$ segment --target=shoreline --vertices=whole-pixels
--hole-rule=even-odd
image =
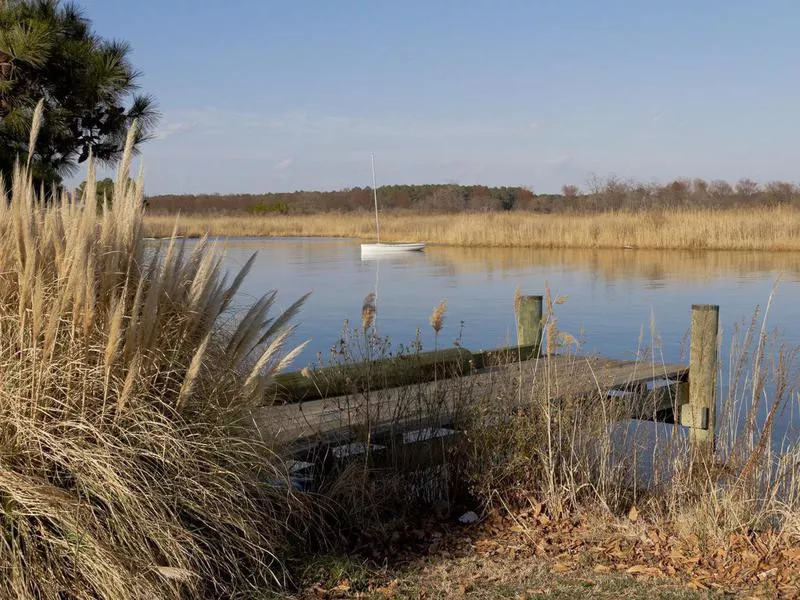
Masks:
[[[545,250],[622,251],[634,252],[638,251],[651,252],[657,251],[711,253],[723,252],[740,253],[750,252],[763,253],[776,253],[785,254],[800,253],[800,248],[767,249],[706,247],[702,248],[692,247],[672,247],[596,246],[511,246],[489,245],[462,245],[438,242],[426,242],[426,248],[444,248],[448,249],[459,248],[501,250]],[[220,233],[209,235],[210,239],[238,238],[245,239],[309,239],[352,240],[359,243],[366,242],[373,242],[373,239],[366,237],[361,238],[352,236],[328,234],[311,234],[251,235],[229,234]],[[176,239],[201,240],[204,234],[192,233],[187,235],[176,235]],[[170,235],[155,237],[147,237],[143,238],[147,242],[170,240]],[[409,241],[401,239],[385,240],[389,243],[403,243]]]
[[[402,213],[387,213],[381,216],[381,238],[387,242],[422,241],[431,246],[506,248],[642,250],[741,251],[788,252],[800,251],[800,209],[778,207],[754,211],[739,209],[712,210],[706,209],[681,209],[670,211],[649,211],[637,213],[546,214],[509,211],[503,212],[414,215]],[[213,237],[316,237],[347,238],[361,241],[374,240],[374,223],[371,215],[360,213],[321,213],[300,216],[206,215],[190,214],[179,218],[177,232],[181,237],[196,238],[207,234]],[[144,219],[146,235],[155,238],[170,237],[176,222],[175,215],[149,214]]]

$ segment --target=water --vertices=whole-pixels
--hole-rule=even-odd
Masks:
[[[434,335],[428,321],[433,308],[443,299],[448,300],[445,324],[438,341],[439,347],[450,347],[456,339],[471,351],[515,344],[513,301],[517,287],[524,294],[543,294],[548,287],[554,296],[565,296],[567,301],[555,307],[559,328],[581,340],[580,351],[623,359],[637,358],[645,348],[652,348],[657,362],[688,362],[688,337],[692,304],[719,304],[722,335],[723,387],[727,378],[726,362],[736,324],[749,323],[757,306],[764,310],[774,289],[766,324],[791,348],[800,344],[800,253],[706,252],[625,250],[556,250],[429,247],[424,253],[412,253],[375,260],[361,260],[359,243],[354,240],[314,238],[231,238],[219,241],[230,269],[241,267],[253,252],[259,252],[254,267],[235,301],[241,309],[269,290],[278,290],[278,308],[285,308],[306,292],[313,292],[297,319],[296,342],[311,340],[294,367],[327,360],[347,321],[357,327],[365,295],[377,292],[377,331],[395,345],[412,343],[419,332],[424,350],[434,348]],[[781,417],[781,433],[794,430],[796,418],[791,415]]]
[[[439,339],[439,347],[450,346],[459,336],[464,347],[475,350],[514,344],[513,298],[517,287],[524,294],[543,294],[548,286],[554,296],[566,296],[566,301],[556,307],[559,328],[582,340],[582,352],[598,352],[614,358],[633,358],[640,346],[654,346],[665,362],[685,361],[692,303],[719,304],[723,340],[727,339],[736,324],[750,320],[757,305],[764,309],[777,282],[767,321],[768,328],[778,330],[786,343],[800,346],[800,254],[781,253],[651,251],[635,250],[545,250],[429,247],[424,253],[411,253],[374,260],[361,260],[357,241],[320,238],[233,238],[220,241],[229,268],[241,267],[253,252],[259,252],[253,269],[236,299],[240,309],[269,290],[278,290],[278,308],[285,308],[306,292],[312,293],[297,321],[296,341],[311,340],[297,362],[298,367],[326,355],[339,337],[345,320],[358,325],[365,295],[377,291],[377,331],[395,343],[412,342],[419,328],[424,348],[432,349],[434,341],[428,317],[440,300],[447,299],[446,322]]]

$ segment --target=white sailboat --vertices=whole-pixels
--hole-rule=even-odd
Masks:
[[[373,191],[375,211],[377,243],[361,243],[361,256],[377,256],[395,254],[405,252],[422,251],[425,247],[425,242],[407,243],[382,243],[380,240],[380,229],[378,211],[377,189],[375,180],[374,153],[371,157],[372,175]]]

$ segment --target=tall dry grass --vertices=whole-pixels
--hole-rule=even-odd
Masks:
[[[47,201],[35,190],[27,166],[18,166],[0,193],[0,568],[0,597],[27,599],[135,599],[244,597],[282,580],[284,572],[279,558],[287,540],[291,514],[297,507],[276,460],[246,431],[251,408],[259,402],[269,375],[291,358],[281,351],[288,334],[287,323],[300,304],[269,320],[273,294],[256,302],[236,328],[223,328],[219,321],[252,263],[231,279],[224,275],[212,244],[203,242],[189,252],[174,238],[154,250],[143,243],[142,178],[134,183],[128,179],[133,136],[131,131],[114,192],[114,203],[98,214],[92,166],[85,198]],[[34,122],[30,148],[34,147],[37,126]]]
[[[800,437],[789,427],[779,425],[780,421],[791,422],[800,407],[798,348],[787,347],[767,326],[768,309],[734,331],[726,368],[727,377],[719,402],[714,456],[698,458],[682,426],[652,424],[658,402],[648,405],[620,397],[609,397],[598,387],[595,393],[576,387],[563,363],[557,370],[550,355],[520,367],[516,377],[506,375],[497,381],[491,393],[492,402],[473,402],[462,426],[469,438],[457,465],[477,497],[490,504],[541,503],[551,517],[562,518],[578,511],[624,517],[635,507],[636,518],[664,524],[689,537],[699,538],[707,548],[727,548],[733,537],[772,532],[775,544],[793,545],[800,541]],[[555,350],[585,372],[590,366],[585,357],[572,353],[570,336],[559,333],[551,301],[544,325],[550,350]],[[641,374],[658,376],[663,367],[651,352],[642,352],[637,367]],[[536,385],[517,385],[527,377]],[[597,381],[603,381],[602,371],[594,374]],[[630,418],[639,413],[645,420]]]
[[[777,426],[800,410],[798,349],[784,347],[768,333],[767,316],[757,315],[734,333],[719,405],[716,451],[711,459],[697,459],[683,427],[641,420],[654,418],[662,403],[657,395],[645,400],[606,394],[601,382],[607,380],[602,365],[576,351],[576,339],[559,328],[555,309],[561,299],[547,295],[544,329],[547,354],[536,360],[492,369],[470,378],[439,379],[385,390],[378,380],[328,402],[320,420],[311,403],[299,411],[283,406],[287,415],[297,411],[298,427],[319,427],[319,435],[339,434],[341,445],[354,441],[366,448],[376,443],[376,456],[367,451],[337,462],[340,471],[327,472],[322,495],[339,508],[339,521],[353,530],[392,535],[392,520],[409,513],[415,499],[433,503],[434,508],[491,505],[505,507],[535,506],[554,520],[568,520],[577,513],[657,524],[710,548],[729,548],[748,536],[771,532],[770,542],[784,548],[800,540],[800,441]],[[370,377],[370,361],[383,357],[390,349],[357,331],[343,337],[341,355],[347,364],[366,357],[365,377]],[[665,366],[643,338],[634,370],[643,378],[663,378]],[[450,434],[415,445],[405,444],[402,431],[435,432],[443,424],[450,428]],[[435,330],[447,325],[437,318],[438,306],[430,323]],[[658,332],[652,325],[650,342],[657,347]]]
[[[596,214],[535,214],[518,211],[486,213],[465,213],[436,215],[384,214],[381,218],[381,234],[384,241],[423,241],[435,244],[463,246],[555,248],[616,248],[750,250],[800,250],[800,210],[784,207],[753,210],[739,209],[683,209],[641,212],[612,212]],[[177,233],[192,236],[321,236],[374,238],[374,217],[364,214],[319,214],[304,216],[247,216],[187,217],[181,220]],[[147,235],[158,237],[170,235],[175,218],[152,214],[144,219]]]

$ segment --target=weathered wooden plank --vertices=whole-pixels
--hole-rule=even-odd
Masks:
[[[408,385],[470,374],[474,371],[532,359],[538,356],[542,340],[538,339],[531,344],[487,350],[474,353],[464,348],[454,348],[395,357],[366,363],[336,366],[279,374],[266,392],[267,401],[274,404],[307,401],[378,389]]]
[[[527,361],[537,357],[540,350],[540,342],[538,341],[533,344],[487,350],[473,353],[473,363],[474,369],[478,371],[495,367],[499,367],[514,363]]]
[[[473,356],[470,351],[460,348],[451,348],[444,350],[419,353],[366,363],[326,367],[302,372],[295,372],[278,375],[266,394],[268,401],[275,403],[288,403],[313,400],[363,392],[372,389],[393,387],[431,381],[438,378],[449,378],[471,373]]]
[[[685,365],[648,365],[634,361],[620,361],[596,357],[553,356],[487,370],[465,377],[398,387],[278,406],[264,407],[256,417],[263,434],[276,443],[304,447],[352,439],[373,439],[374,435],[391,430],[397,433],[410,428],[448,425],[458,418],[459,411],[482,402],[491,402],[500,389],[506,399],[513,398],[522,407],[533,398],[547,398],[554,401],[596,395],[606,395],[612,390],[631,390],[631,400],[635,402],[632,417],[645,418],[675,407],[675,392],[645,389],[655,382],[684,381],[688,371]]]

